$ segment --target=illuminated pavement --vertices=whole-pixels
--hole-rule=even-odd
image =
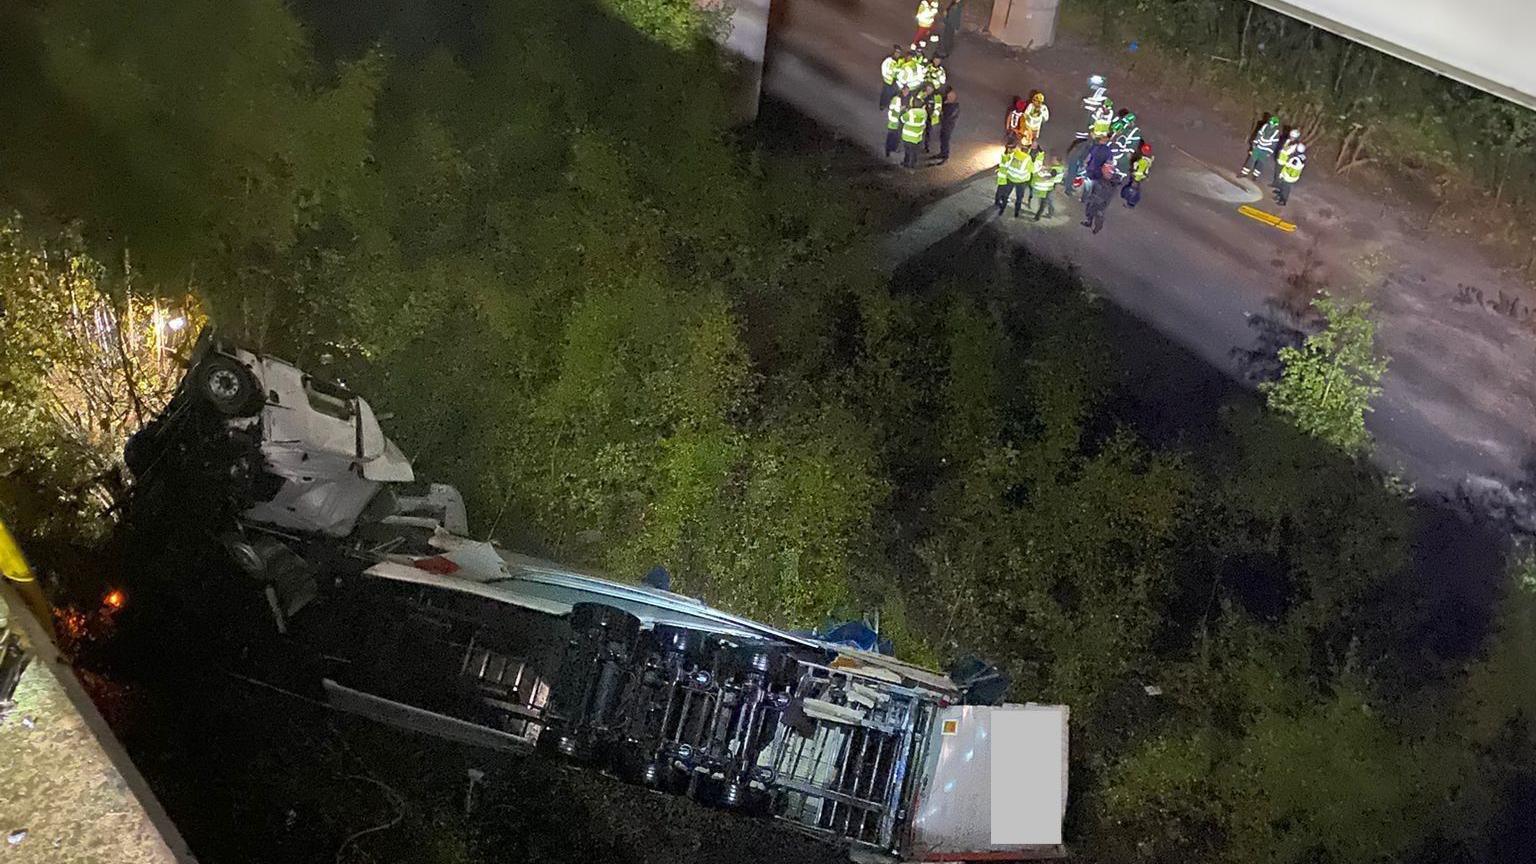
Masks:
[[[982,214],[992,198],[989,178],[961,187],[966,177],[994,165],[1009,97],[1039,86],[1047,92],[1053,115],[1042,136],[1046,147],[1060,154],[1082,123],[1083,82],[1092,71],[1110,75],[1110,97],[1136,111],[1158,157],[1141,205],[1132,212],[1115,202],[1098,237],[1078,226],[1082,208],[1057,193],[1058,218],[1053,225],[1003,217],[994,221],[1038,254],[1076,266],[1096,291],[1216,368],[1239,380],[1247,374],[1245,352],[1254,348],[1286,280],[1311,255],[1323,284],[1365,292],[1376,305],[1381,345],[1393,360],[1369,423],[1378,440],[1377,460],[1424,489],[1451,491],[1469,477],[1517,478],[1531,452],[1531,431],[1536,422],[1536,333],[1514,317],[1488,309],[1500,295],[1527,299],[1528,289],[1500,272],[1469,240],[1427,234],[1420,228],[1427,214],[1399,211],[1392,199],[1337,186],[1316,158],[1286,208],[1277,208],[1257,185],[1233,178],[1247,130],[1231,127],[1206,110],[1134,91],[1133,80],[1090,47],[1065,45],[1023,54],[968,32],[947,67],[963,104],[950,164],[921,170],[914,182],[947,191],[897,241],[911,255]],[[912,3],[907,0],[776,0],[765,88],[818,122],[880,155],[885,113],[876,104],[879,64],[893,42],[910,40]],[[1238,213],[1244,203],[1298,225],[1291,234]],[[1489,303],[1461,302],[1460,285],[1477,286]],[[892,158],[894,182],[907,182]]]

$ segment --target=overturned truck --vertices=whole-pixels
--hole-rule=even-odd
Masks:
[[[279,632],[306,617],[305,633],[324,634],[314,650],[326,657],[323,690],[333,708],[489,749],[536,751],[745,815],[784,820],[809,832],[869,851],[911,860],[1014,860],[1059,856],[1066,791],[1067,710],[1060,706],[1000,704],[999,678],[981,663],[944,675],[875,651],[772,628],[658,587],[612,581],[467,538],[461,499],[448,487],[409,488],[415,476],[366,403],[333,382],[319,382],[288,364],[205,335],[172,406],[129,451],[146,496],[167,501],[163,486],[220,486],[218,506],[198,506],[230,524],[215,527],[234,571],[243,571],[266,596]],[[232,468],[217,464],[230,454],[244,461]],[[169,476],[180,469],[197,472],[194,480]]]

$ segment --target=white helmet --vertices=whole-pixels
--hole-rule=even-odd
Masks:
[[[1306,152],[1306,147],[1304,143],[1298,143],[1296,147],[1296,151],[1299,155]]]
[[[1289,132],[1288,137],[1294,139],[1300,137],[1300,132],[1299,128],[1293,128]]]

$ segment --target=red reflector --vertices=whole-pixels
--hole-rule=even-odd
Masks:
[[[427,558],[418,559],[413,562],[415,567],[422,570],[440,575],[451,575],[460,569],[458,565],[444,556],[435,556]]]

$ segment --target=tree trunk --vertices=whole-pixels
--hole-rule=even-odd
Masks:
[[[1247,9],[1240,37],[1238,56],[1238,64],[1239,70],[1245,69],[1246,63],[1246,49],[1253,11],[1253,4],[1249,3]]]
[[[1333,93],[1336,98],[1339,95],[1342,87],[1342,82],[1348,67],[1353,42],[1345,41],[1333,87]]]

